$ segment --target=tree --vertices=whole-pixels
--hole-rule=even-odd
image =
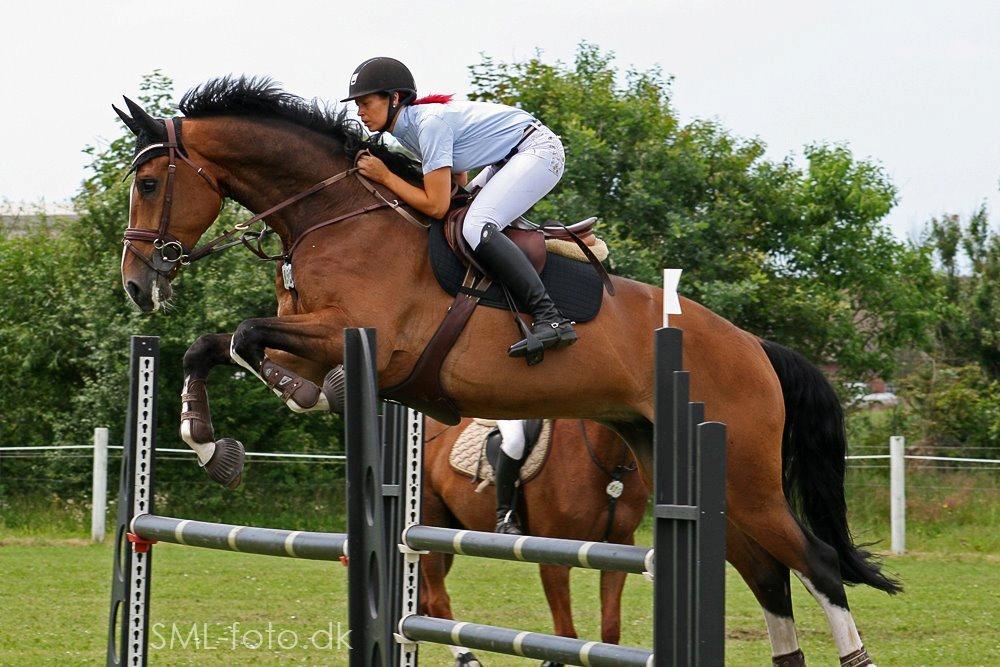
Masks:
[[[983,204],[963,225],[958,215],[947,215],[931,220],[925,232],[925,244],[939,263],[941,287],[946,297],[942,304],[938,335],[945,357],[954,363],[974,363],[980,365],[995,379],[1000,379],[1000,265],[1000,234],[990,228],[987,210]]]
[[[599,231],[609,243],[618,273],[655,284],[663,266],[684,267],[683,292],[756,334],[793,346],[817,361],[837,363],[851,378],[891,374],[899,347],[927,343],[933,320],[932,268],[926,250],[895,241],[883,220],[895,202],[895,189],[879,165],[854,158],[846,146],[814,144],[804,148],[805,167],[799,169],[791,157],[775,162],[764,159],[765,145],[759,139],[741,139],[710,120],[682,123],[671,103],[670,81],[657,68],[618,75],[612,55],[584,42],[571,65],[545,63],[538,54],[525,62],[500,63],[486,56],[471,68],[473,99],[515,104],[535,115],[562,137],[567,149],[567,173],[555,191],[536,207],[535,214],[545,218],[577,219],[589,215],[601,216]]]

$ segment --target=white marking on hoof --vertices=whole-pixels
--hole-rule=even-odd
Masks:
[[[832,603],[828,598],[815,587],[811,581],[800,572],[792,570],[822,607],[826,615],[829,627],[838,650],[838,656],[844,656],[859,650],[863,647],[854,619],[850,611]]]
[[[286,406],[295,413],[304,413],[316,411],[321,411],[330,412],[330,407],[325,394],[320,393],[318,402],[312,408],[305,408],[301,406],[291,398],[286,401]]]
[[[216,446],[214,442],[206,443],[197,443],[191,434],[191,420],[182,420],[180,428],[180,434],[182,439],[197,455],[199,461],[199,465],[203,467],[210,461],[215,452]]]
[[[772,649],[772,657],[775,657],[792,653],[799,649],[795,626],[793,618],[773,614],[765,609],[763,611]]]

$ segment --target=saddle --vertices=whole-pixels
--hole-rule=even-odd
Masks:
[[[591,264],[610,295],[614,295],[614,288],[603,265],[591,249],[592,242],[596,240],[593,229],[598,219],[594,216],[570,225],[554,222],[536,224],[520,216],[502,231],[528,258],[532,265],[539,274],[543,273],[548,255],[546,240],[551,239],[575,242],[586,259]],[[483,276],[487,276],[487,272],[478,264],[463,235],[463,230],[465,219],[476,193],[457,189],[453,192],[450,212],[445,216],[444,233],[449,247],[463,265],[472,269]]]
[[[496,285],[475,260],[462,235],[462,225],[475,194],[457,188],[452,195],[452,209],[446,217],[444,225],[432,223],[429,234],[429,253],[435,274],[443,288],[455,297],[444,318],[418,359],[409,376],[402,382],[381,392],[382,398],[403,403],[445,424],[454,425],[460,421],[460,411],[444,390],[439,374],[444,362],[481,300],[490,299],[492,287],[494,302],[486,305],[509,308],[522,335],[527,336],[530,332],[518,313],[518,307],[502,285]],[[616,291],[606,270],[580,235],[590,235],[597,218],[590,218],[569,226],[559,223],[535,224],[521,217],[504,231],[530,259],[563,315],[576,322],[595,317],[600,307],[602,288],[613,296]],[[572,240],[589,262],[589,266],[563,257],[548,257],[545,242],[547,237],[560,240]],[[441,265],[458,264],[458,270],[463,276],[458,286],[453,290],[441,276]],[[566,277],[582,269],[588,272],[597,289],[581,289],[587,279],[566,281]],[[558,259],[574,267],[561,273],[546,270],[549,265],[559,263]],[[577,318],[575,310],[565,306],[580,301],[582,296],[588,308],[579,309],[586,318]],[[435,251],[435,243],[443,237],[452,252]],[[560,280],[565,287],[555,291],[551,282]],[[498,305],[495,301],[497,291],[504,299]]]
[[[475,419],[462,432],[453,444],[449,456],[449,464],[457,472],[470,478],[472,482],[477,485],[476,492],[482,492],[490,483],[494,483],[494,472],[499,456],[502,439],[494,421],[490,420]],[[520,485],[524,484],[536,477],[544,466],[550,447],[552,432],[552,421],[536,419],[524,421],[524,430],[526,447],[519,472]]]

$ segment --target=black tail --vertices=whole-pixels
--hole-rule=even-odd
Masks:
[[[870,553],[854,544],[847,522],[847,511],[844,490],[846,443],[843,412],[837,395],[821,371],[800,354],[776,343],[761,340],[762,346],[777,374],[782,388],[786,413],[782,448],[784,494],[803,523],[820,539],[836,549],[840,563],[841,576],[845,583],[866,584],[889,593],[902,591],[899,582],[886,576]]]

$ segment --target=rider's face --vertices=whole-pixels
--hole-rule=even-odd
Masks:
[[[356,100],[359,117],[369,131],[375,132],[381,129],[385,124],[388,117],[389,102],[390,96],[383,93],[371,93],[361,97]]]

